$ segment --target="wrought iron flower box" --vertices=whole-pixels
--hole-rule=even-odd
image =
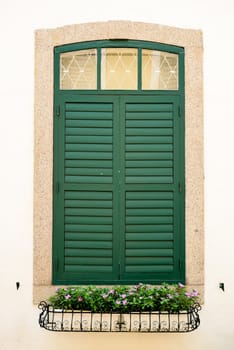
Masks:
[[[101,313],[97,313],[89,311],[73,310],[57,309],[45,302],[41,302],[39,305],[41,312],[39,318],[39,325],[49,331],[78,332],[151,332],[155,333],[162,332],[190,332],[198,328],[200,324],[200,320],[198,312],[200,308],[199,304],[187,311],[182,311],[174,313],[165,311],[143,312],[137,312],[123,313],[117,312]]]

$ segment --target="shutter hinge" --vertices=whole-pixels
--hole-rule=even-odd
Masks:
[[[59,117],[60,115],[60,105],[57,105],[56,108],[56,116]]]
[[[58,182],[56,182],[56,192],[59,193],[60,191],[60,183]]]
[[[179,260],[179,270],[183,269],[182,268],[182,263],[180,258]]]
[[[59,269],[59,260],[60,259],[56,258],[55,257],[54,264],[55,271],[58,271]]]
[[[178,105],[178,116],[181,117],[181,107],[182,106]]]
[[[181,182],[180,183],[179,181],[178,186],[179,193],[182,193],[182,189]]]

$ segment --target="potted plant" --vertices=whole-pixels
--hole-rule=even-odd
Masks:
[[[196,291],[188,292],[183,284],[173,285],[164,284],[161,286],[153,286],[140,283],[134,286],[125,286],[103,287],[89,286],[85,287],[79,286],[73,286],[65,288],[57,288],[56,292],[48,300],[49,304],[41,301],[40,306],[42,310],[39,321],[40,325],[46,329],[60,331],[128,331],[157,332],[161,331],[168,332],[187,332],[196,329],[200,323],[198,312],[200,308],[199,303],[199,293]]]

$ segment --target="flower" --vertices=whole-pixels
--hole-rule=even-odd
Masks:
[[[198,291],[194,290],[191,294],[192,297],[197,297],[199,295]]]
[[[110,312],[108,311],[120,312],[124,310],[124,312],[155,311],[170,311],[175,312],[185,310],[189,310],[194,307],[199,303],[199,293],[195,290],[188,292],[182,283],[171,285],[164,283],[160,286],[152,286],[140,284],[136,288],[121,285],[109,288],[105,287],[88,286],[86,287],[79,286],[63,288],[57,288],[55,293],[49,299],[51,305],[57,308],[83,310],[81,309],[88,310],[95,312]]]

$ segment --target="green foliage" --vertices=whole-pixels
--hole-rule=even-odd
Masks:
[[[188,310],[194,306],[199,302],[198,292],[194,290],[193,292],[187,292],[185,286],[179,283],[178,285],[172,285],[164,284],[160,286],[145,285],[140,283],[139,285],[133,286],[98,287],[94,286],[89,286],[85,287],[77,286],[57,289],[55,294],[50,297],[49,300],[50,304],[56,308],[64,309],[89,310],[95,312],[103,312],[116,311],[120,312],[141,311],[165,311],[176,312],[184,310]]]

